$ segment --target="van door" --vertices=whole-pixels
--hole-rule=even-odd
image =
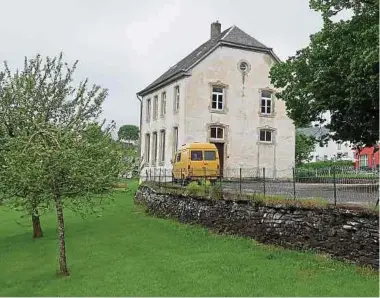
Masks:
[[[218,150],[212,149],[205,149],[204,152],[204,164],[206,169],[207,175],[207,176],[212,177],[218,176],[219,174],[219,169],[220,165],[219,161]]]
[[[189,163],[189,168],[190,176],[195,177],[201,177],[205,176],[206,173],[204,168],[205,168],[203,157],[203,150],[201,149],[192,149],[190,150]]]
[[[174,158],[173,171],[173,175],[175,179],[181,179],[181,152],[177,152]]]

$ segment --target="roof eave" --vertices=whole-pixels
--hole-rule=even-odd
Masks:
[[[176,80],[185,76],[189,76],[191,75],[184,70],[181,71],[177,73],[176,73],[170,77],[158,84],[151,86],[148,88],[142,90],[137,93],[138,96],[144,96],[158,89],[171,83]]]
[[[219,42],[208,51],[203,55],[199,57],[196,61],[187,68],[186,71],[188,71],[195,67],[198,64],[210,55],[214,50],[220,46],[220,42]]]
[[[270,54],[275,60],[277,62],[282,62],[279,57],[275,54],[271,48],[267,48],[257,47],[235,43],[222,40],[220,42],[221,45],[228,46],[236,48],[244,49],[254,51],[266,53]]]

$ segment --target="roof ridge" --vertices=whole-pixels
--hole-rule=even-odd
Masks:
[[[223,39],[226,38],[231,31],[237,26],[234,25],[230,27],[228,32],[221,38],[221,40],[225,40]]]
[[[226,29],[217,36],[218,37],[208,39],[208,40],[200,45],[178,62],[165,71],[164,73],[145,88],[137,93],[142,95],[154,90],[164,84],[168,84],[173,78],[182,75],[186,75],[184,73],[192,68],[206,57],[219,46],[225,44],[229,44],[232,46],[242,46],[261,51],[268,52],[273,55],[275,59],[279,60],[278,56],[275,56],[272,50],[235,25],[233,25]]]

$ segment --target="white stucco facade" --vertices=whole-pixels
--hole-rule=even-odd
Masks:
[[[355,152],[352,147],[349,143],[345,143],[339,144],[337,141],[329,140],[325,145],[321,146],[318,144],[316,144],[314,150],[311,154],[311,158],[310,162],[314,162],[328,160],[335,160],[350,161],[354,162],[355,158]]]
[[[266,168],[266,176],[278,178],[291,176],[294,164],[295,150],[295,128],[291,119],[286,116],[285,103],[274,96],[275,90],[270,83],[269,72],[271,66],[276,63],[273,57],[267,53],[224,46],[219,46],[204,59],[190,69],[187,76],[171,83],[148,94],[142,96],[141,153],[143,162],[142,175],[153,169],[156,173],[170,170],[175,142],[174,127],[178,127],[178,147],[188,142],[213,142],[221,144],[223,152],[223,168],[226,176],[231,175],[239,168],[244,168],[247,175],[252,173],[259,168]],[[154,146],[152,137],[155,132],[160,137],[160,131],[165,131],[165,149],[163,161],[158,158],[154,163]],[[212,110],[212,97],[213,87],[220,87],[223,91],[223,108],[219,110]],[[271,103],[271,112],[267,115],[261,114],[261,93],[264,90],[272,92]],[[180,93],[179,110],[174,112],[175,92],[175,86],[179,86]],[[271,133],[271,142],[260,142],[260,133],[263,129]],[[211,127],[223,129],[223,138],[211,138]],[[166,92],[166,114],[160,117],[161,105],[161,95]],[[153,120],[154,106],[154,96],[158,96],[157,119]],[[249,72],[243,72],[238,68],[244,61],[249,67]],[[147,121],[148,100],[151,99],[150,120]],[[160,145],[162,141],[158,140],[157,153],[162,158]],[[150,136],[149,142],[146,135]]]

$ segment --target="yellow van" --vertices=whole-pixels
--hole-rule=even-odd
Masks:
[[[172,177],[175,182],[179,180],[198,180],[201,178],[205,178],[208,180],[215,180],[219,177],[220,171],[220,164],[218,151],[215,145],[216,144],[208,143],[193,142],[182,146],[176,153],[172,163],[173,164]]]

